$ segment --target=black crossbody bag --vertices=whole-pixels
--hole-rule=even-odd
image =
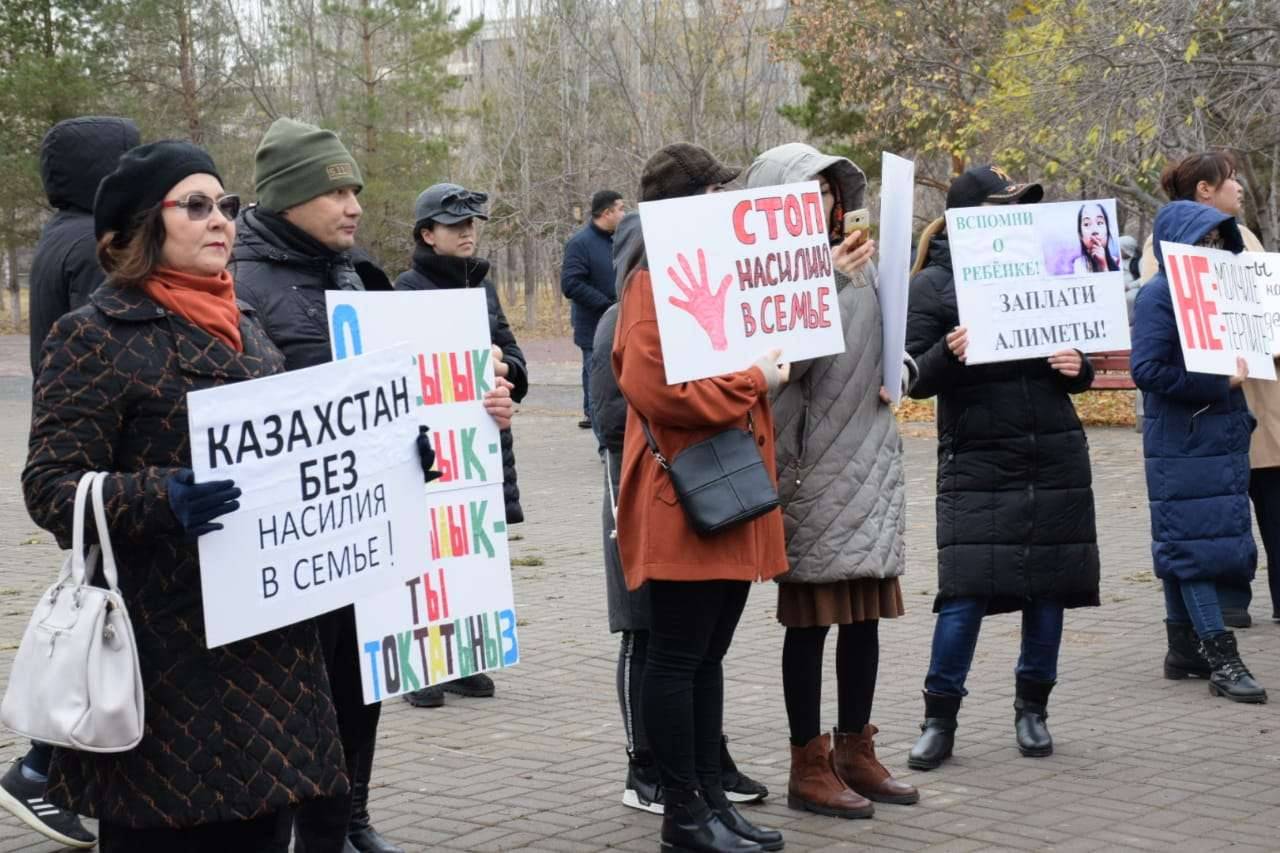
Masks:
[[[711,536],[761,516],[779,506],[777,489],[765,466],[756,443],[752,418],[748,413],[748,429],[730,428],[685,449],[676,458],[669,460],[661,453],[645,419],[639,418],[650,452],[661,468],[670,476],[675,492],[692,527],[700,535]]]

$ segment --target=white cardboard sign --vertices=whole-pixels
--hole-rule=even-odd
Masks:
[[[901,399],[901,384],[907,320],[914,192],[914,162],[883,151],[882,164],[878,282],[882,322],[883,384],[895,404]]]
[[[639,207],[668,384],[739,372],[772,349],[781,349],[781,362],[797,361],[844,351],[844,343],[833,274],[828,228],[817,181],[640,203]]]
[[[243,492],[238,510],[219,519],[224,529],[201,536],[198,542],[207,643],[212,648],[331,611],[398,581],[409,554],[422,553],[428,538],[420,520],[427,509],[415,440],[418,431],[411,404],[406,366],[411,356],[405,347],[379,351],[342,364],[327,364],[266,378],[189,393],[188,399],[193,467],[198,482],[232,478]]]

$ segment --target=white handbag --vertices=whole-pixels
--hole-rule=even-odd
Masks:
[[[56,581],[39,600],[16,655],[0,711],[0,722],[14,731],[33,740],[82,751],[107,753],[131,750],[141,741],[144,725],[144,697],[135,640],[126,607],[118,589],[116,565],[110,542],[102,493],[106,473],[85,473],[77,485],[72,548]],[[99,545],[88,547],[87,560],[84,539],[85,510],[90,492]],[[100,561],[109,589],[92,586],[89,581]]]

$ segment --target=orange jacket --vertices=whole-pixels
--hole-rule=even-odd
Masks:
[[[650,579],[688,581],[724,579],[765,580],[787,571],[782,515],[779,509],[709,538],[698,535],[688,523],[670,479],[649,453],[639,418],[643,414],[663,455],[671,460],[689,446],[733,426],[746,427],[750,411],[759,448],[768,471],[776,481],[773,422],[766,379],[758,367],[723,376],[667,385],[649,271],[639,268],[632,273],[623,290],[612,354],[613,367],[621,391],[629,403],[618,496],[617,539],[628,588],[634,591]]]

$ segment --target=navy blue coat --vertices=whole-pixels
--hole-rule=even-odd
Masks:
[[[568,240],[565,247],[561,278],[561,292],[572,302],[571,313],[575,345],[586,350],[592,347],[596,328],[605,310],[616,302],[615,279],[613,261],[613,235],[589,222]]]
[[[1152,533],[1152,551],[1156,576],[1163,579],[1249,582],[1253,577],[1257,561],[1248,497],[1250,435],[1256,424],[1240,388],[1230,388],[1228,377],[1186,371],[1160,247],[1161,240],[1193,245],[1216,226],[1227,248],[1238,253],[1244,246],[1234,219],[1210,207],[1187,201],[1175,201],[1160,210],[1154,224],[1154,246],[1160,271],[1139,291],[1135,304],[1131,364],[1132,379],[1144,395],[1143,443]]]

